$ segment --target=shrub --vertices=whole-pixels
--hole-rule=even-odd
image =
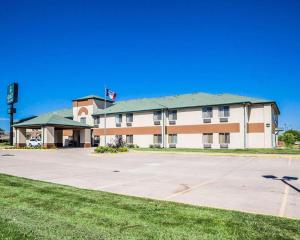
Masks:
[[[97,147],[94,151],[97,153],[111,153],[126,152],[128,151],[128,148],[124,147],[119,148],[107,146],[99,146],[101,147]]]
[[[123,147],[116,149],[120,152],[128,152],[128,148],[126,147]]]
[[[127,146],[126,144],[127,148],[139,148],[139,146],[135,144],[127,144]]]
[[[284,133],[283,138],[283,140],[286,146],[289,147],[290,147],[295,144],[296,140],[296,138],[294,134],[289,132],[285,132],[287,133]]]
[[[162,148],[161,145],[157,144],[152,144],[148,147],[151,148],[155,148],[159,149]]]

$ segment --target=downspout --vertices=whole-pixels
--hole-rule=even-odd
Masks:
[[[246,107],[247,109],[247,104],[244,104],[244,149],[248,148],[247,147],[247,131],[248,133],[247,128],[247,122],[246,120],[247,118],[246,113],[247,115]]]
[[[162,109],[163,120],[162,129],[162,136],[163,148],[166,148],[165,139],[165,109]]]

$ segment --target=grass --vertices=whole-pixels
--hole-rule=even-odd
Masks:
[[[79,189],[60,185],[31,180],[0,174],[0,240],[13,239],[19,240],[26,239],[124,239],[184,239],[188,240],[199,239],[228,239],[232,240],[249,239],[300,239],[300,221],[289,219],[208,208],[180,204],[119,195],[103,192]]]
[[[136,148],[133,150],[138,151],[145,151],[166,152],[193,152],[198,153],[196,152],[205,153],[227,153],[246,154],[300,154],[300,149],[290,149],[286,148],[282,149],[235,149],[211,149],[191,148]]]
[[[0,142],[0,147],[5,147],[10,146],[8,142]]]

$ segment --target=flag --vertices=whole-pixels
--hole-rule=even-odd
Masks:
[[[112,91],[113,90],[107,89],[106,90],[106,96],[110,98],[111,100],[115,101],[116,97],[117,97],[117,93]]]

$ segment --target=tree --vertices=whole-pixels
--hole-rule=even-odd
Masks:
[[[286,132],[284,133],[282,138],[284,142],[287,147],[290,147],[295,144],[296,140],[296,138],[294,134],[290,132]]]
[[[288,134],[288,133],[292,134],[295,138],[295,141],[300,141],[300,131],[290,129],[290,130],[287,131],[283,134]]]
[[[2,134],[3,136],[5,132],[4,129],[0,128],[0,137]]]

